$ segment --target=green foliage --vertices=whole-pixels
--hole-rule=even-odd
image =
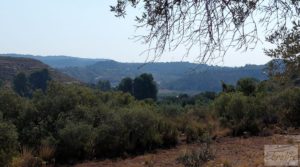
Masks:
[[[103,91],[107,91],[111,90],[111,86],[110,81],[106,80],[99,80],[96,86],[99,90]]]
[[[21,96],[28,96],[29,94],[29,90],[30,90],[27,77],[26,76],[24,73],[18,73],[20,74],[16,74],[18,75],[14,77],[13,83],[13,87],[16,93],[17,93]]]
[[[281,120],[281,123],[287,126],[299,127],[300,125],[299,118],[300,120],[300,88],[289,88],[287,89],[277,93],[273,96],[269,97],[267,101],[268,105],[268,109],[270,113],[271,112],[276,113]]]
[[[119,84],[117,88],[119,90],[123,92],[133,94],[133,80],[131,78],[127,77],[125,78],[123,78]]]
[[[208,143],[204,143],[198,148],[193,148],[185,152],[177,158],[177,161],[184,165],[186,167],[199,167],[203,166],[206,162],[214,159],[215,157],[215,153]]]
[[[142,100],[147,98],[151,98],[156,100],[157,96],[157,94],[158,90],[155,82],[153,78],[152,74],[148,74],[144,73],[134,79],[133,90],[133,94],[138,100]]]
[[[229,93],[227,94],[223,94],[215,100],[214,104],[214,108],[220,118],[222,124],[226,127],[231,128],[233,136],[241,135],[245,132],[251,133],[253,136],[259,133],[260,128],[262,120],[262,116],[264,111],[264,107],[260,100],[253,97],[249,97],[244,95],[240,93]]]
[[[259,81],[253,78],[243,78],[239,80],[238,79],[236,87],[237,91],[243,92],[246,96],[252,95],[255,92],[258,82]]]
[[[226,93],[233,92],[235,91],[235,89],[233,85],[227,84],[223,81],[222,82],[222,91]]]
[[[44,70],[33,72],[34,73],[30,74],[29,79],[30,84],[33,90],[40,89],[43,91],[45,91],[47,87],[47,82],[51,80],[51,78],[48,70],[46,69],[42,69]]]
[[[92,126],[85,123],[67,123],[63,129],[59,130],[58,134],[59,136],[59,140],[57,154],[58,160],[62,161],[71,160],[82,160],[91,157],[93,154],[94,140],[95,136],[93,127]]]
[[[4,81],[0,79],[0,88],[4,85]]]
[[[13,156],[16,154],[18,145],[18,137],[17,132],[15,126],[9,123],[4,122],[0,120],[0,166],[6,167],[10,162]]]

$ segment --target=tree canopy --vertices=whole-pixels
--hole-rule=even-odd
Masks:
[[[254,48],[260,39],[257,33],[262,32],[266,35],[287,26],[294,21],[298,20],[300,12],[300,2],[297,0],[209,0],[196,0],[192,1],[186,0],[118,0],[114,6],[111,6],[111,11],[115,13],[117,17],[124,17],[127,13],[128,7],[138,8],[142,10],[141,14],[136,17],[137,27],[147,29],[149,33],[137,37],[150,46],[146,53],[149,55],[154,55],[153,61],[160,56],[168,49],[172,50],[180,46],[185,46],[187,50],[186,54],[189,54],[190,50],[195,47],[199,47],[200,51],[198,59],[202,62],[206,62],[225,55],[229,48],[235,47],[238,49],[245,49]]]

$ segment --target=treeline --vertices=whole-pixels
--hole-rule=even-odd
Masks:
[[[275,127],[281,127],[282,132],[287,127],[299,127],[300,88],[293,86],[284,86],[275,80],[271,80],[260,82],[252,78],[240,79],[235,86],[224,83],[219,86],[223,88],[222,93],[205,92],[192,96],[184,94],[172,97],[165,97],[156,101],[154,96],[150,93],[140,99],[135,93],[137,90],[146,91],[153,90],[150,85],[155,86],[154,78],[148,74],[142,75],[132,80],[128,78],[123,79],[117,88],[103,91],[96,87],[72,84],[63,84],[52,81],[45,75],[46,71],[36,71],[41,75],[33,74],[27,75],[19,74],[15,79],[13,89],[2,86],[0,90],[0,166],[25,167],[32,165],[39,166],[47,164],[63,163],[72,164],[83,160],[107,158],[133,155],[153,150],[157,148],[174,147],[178,142],[179,136],[184,135],[186,142],[203,142],[223,136],[229,135],[233,136],[246,135],[271,135]],[[31,96],[25,96],[24,91],[17,92],[16,83],[19,83],[17,78],[23,78]],[[46,87],[37,87],[34,79],[37,75],[42,79],[37,81],[46,81]],[[135,88],[140,85],[140,89]]]
[[[112,90],[117,91],[121,91],[125,93],[128,93],[135,97],[136,99],[140,100],[147,99],[151,99],[156,100],[157,98],[158,91],[157,84],[154,80],[152,74],[144,73],[133,79],[129,77],[126,77],[122,79],[118,85],[114,88],[113,88],[108,80],[99,80],[96,85],[91,85],[92,88],[96,88],[102,91],[110,91]]]

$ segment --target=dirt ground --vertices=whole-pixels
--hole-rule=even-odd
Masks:
[[[230,165],[234,167],[255,167],[264,166],[264,145],[277,144],[296,144],[300,143],[300,135],[272,135],[274,136],[263,137],[235,138],[229,137],[225,137],[217,140],[213,142],[213,148],[215,151],[216,156],[214,160],[208,162],[206,166],[210,167],[214,167]],[[97,161],[93,162],[88,162],[76,165],[73,167],[151,167],[183,167],[183,165],[178,163],[176,159],[181,155],[187,150],[193,148],[200,147],[196,144],[180,144],[175,148],[164,150],[158,150],[154,153],[150,153],[126,159],[110,160]]]

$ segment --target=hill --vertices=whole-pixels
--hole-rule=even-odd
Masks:
[[[221,91],[221,80],[225,81],[226,83],[235,84],[238,79],[245,77],[253,77],[262,80],[267,79],[267,75],[264,73],[265,65],[247,65],[243,67],[231,67],[211,66],[204,64],[198,64],[186,62],[169,62],[163,63],[159,62],[146,64],[140,63],[123,63],[111,60],[103,59],[88,59],[65,56],[36,56],[30,55],[8,54],[0,54],[0,56],[21,57],[36,59],[56,69],[61,72],[86,83],[95,83],[99,80],[109,80],[115,87],[123,77],[134,77],[142,73],[152,73],[159,86],[160,92],[186,92],[190,93],[202,91]]]
[[[84,82],[94,83],[98,80],[109,80],[113,85],[117,85],[123,77],[134,77],[142,73],[152,73],[158,84],[160,89],[176,91],[192,92],[195,91],[221,91],[221,80],[225,81],[226,83],[235,84],[238,79],[245,77],[252,77],[261,80],[267,79],[265,72],[264,74],[265,65],[248,65],[236,68],[230,67],[210,66],[203,64],[196,64],[185,62],[154,63],[149,64],[135,63],[122,63],[114,61],[104,61],[85,67],[72,67],[61,69],[61,71]]]
[[[82,67],[94,64],[95,63],[101,61],[106,61],[106,59],[96,59],[82,58],[67,56],[39,56],[20,54],[0,54],[0,56],[9,57],[18,57],[34,59],[38,60],[54,68],[76,67]]]
[[[7,81],[12,81],[15,75],[16,75],[21,72],[24,72],[25,74],[29,74],[35,71],[43,69],[48,69],[52,78],[55,80],[62,82],[75,82],[76,80],[60,72],[37,60],[27,58],[23,58],[9,57],[0,56],[0,80]]]

